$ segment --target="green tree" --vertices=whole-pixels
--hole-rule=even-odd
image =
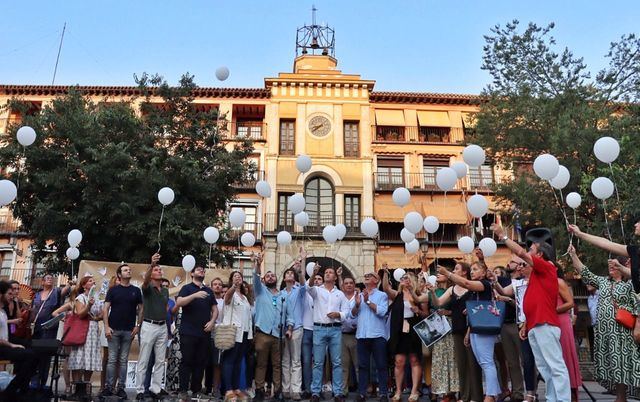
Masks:
[[[475,132],[468,140],[484,147],[497,165],[515,171],[514,179],[496,184],[496,196],[507,214],[519,211],[519,219],[524,229],[543,225],[553,230],[559,256],[564,253],[569,240],[559,202],[565,205],[569,220],[573,222],[573,213],[549,184],[538,179],[532,171],[532,161],[541,153],[551,153],[571,172],[571,181],[563,192],[578,191],[584,200],[577,211],[578,224],[591,233],[606,235],[605,218],[602,203],[591,194],[590,186],[594,177],[605,176],[615,180],[620,194],[620,209],[614,196],[607,201],[609,229],[615,241],[623,241],[618,218],[622,215],[625,225],[625,241],[629,241],[634,217],[640,212],[640,201],[637,196],[640,183],[639,171],[640,165],[640,118],[638,102],[640,98],[640,40],[634,35],[625,35],[612,44],[606,57],[609,61],[608,67],[592,76],[584,62],[568,49],[557,50],[558,46],[551,35],[554,25],[540,27],[532,23],[522,30],[517,20],[503,26],[495,26],[485,40],[482,68],[490,73],[492,80],[484,89]],[[604,135],[616,138],[621,146],[621,154],[612,166],[613,176],[608,165],[597,160],[592,151],[596,140]],[[605,254],[583,247],[588,261],[602,268],[605,264]]]
[[[39,113],[25,118],[22,124],[32,126],[38,134],[36,142],[24,150],[15,139],[16,126],[11,128],[6,146],[0,149],[0,164],[13,168],[9,179],[19,183],[18,197],[12,206],[14,215],[22,221],[23,229],[34,238],[35,259],[44,261],[49,268],[58,271],[69,271],[69,265],[65,258],[68,231],[76,227],[82,231],[81,259],[146,262],[158,247],[158,226],[162,208],[157,198],[158,190],[166,185],[175,191],[175,201],[165,208],[161,242],[162,263],[179,265],[183,255],[191,253],[203,264],[209,248],[202,238],[204,228],[210,225],[223,227],[227,202],[235,196],[231,183],[247,180],[251,171],[246,159],[252,150],[251,142],[238,142],[232,146],[222,142],[218,128],[225,117],[217,115],[217,109],[205,110],[195,107],[193,94],[196,87],[192,76],[184,75],[178,87],[171,87],[161,77],[144,75],[137,80],[141,93],[141,113],[137,114],[132,101],[93,103],[76,88],[56,99]],[[224,263],[225,254],[215,250],[212,260]],[[14,99],[8,107],[23,107],[20,99]],[[57,252],[45,253],[45,245],[49,243]]]

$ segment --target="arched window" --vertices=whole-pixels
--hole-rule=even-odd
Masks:
[[[305,210],[309,216],[309,226],[320,229],[327,225],[335,224],[335,216],[334,193],[332,184],[327,180],[321,177],[315,177],[306,183],[304,191],[304,195],[306,202],[306,206]]]

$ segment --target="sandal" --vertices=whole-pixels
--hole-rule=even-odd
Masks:
[[[410,394],[409,398],[408,399],[409,402],[417,402],[419,400],[420,396],[420,394]]]
[[[237,400],[237,396],[235,392],[233,391],[227,391],[224,397],[224,401],[227,402],[236,402]]]
[[[401,394],[394,394],[394,395],[391,399],[391,401],[396,402],[397,402],[401,401],[402,397]]]

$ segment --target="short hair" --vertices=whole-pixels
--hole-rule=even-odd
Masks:
[[[545,242],[536,242],[538,250],[542,255],[542,257],[544,260],[553,262],[554,258],[553,258],[555,253],[553,247],[549,244]]]
[[[166,282],[167,283],[171,284],[170,283],[170,281],[166,278],[162,277],[164,278],[161,278],[161,284]]]
[[[213,282],[218,281],[222,284],[223,287],[224,285],[224,284],[221,278],[220,277],[216,277],[212,279],[210,283],[212,286]]]
[[[4,295],[5,294],[10,290],[11,286],[9,282],[3,280],[1,281],[0,282],[0,294]]]
[[[354,278],[350,276],[347,276],[343,278],[343,283],[348,280],[350,280],[354,282],[355,285],[355,280]]]
[[[14,284],[20,285],[20,283],[16,280],[9,280],[8,282],[11,287]]]
[[[121,276],[122,272],[122,268],[130,265],[126,264],[122,263],[124,264],[119,265],[116,270],[116,274],[119,278]]]

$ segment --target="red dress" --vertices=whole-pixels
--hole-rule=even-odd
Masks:
[[[560,341],[564,360],[568,370],[571,388],[577,388],[582,385],[582,379],[579,365],[579,361],[575,342],[574,333],[569,311],[557,315],[560,323],[561,334]],[[561,306],[564,302],[558,294],[557,306]]]

